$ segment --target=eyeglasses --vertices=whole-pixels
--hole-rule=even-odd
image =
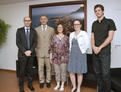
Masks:
[[[74,26],[79,26],[81,24],[74,24]]]
[[[64,28],[62,27],[56,27],[59,28]]]
[[[26,22],[30,22],[32,20],[23,20]]]

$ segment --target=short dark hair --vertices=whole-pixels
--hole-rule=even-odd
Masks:
[[[47,16],[43,14],[43,15],[40,16],[40,18],[44,16],[45,17],[47,18]]]
[[[73,24],[74,26],[74,22],[77,21],[81,24],[81,23],[80,19],[75,19],[74,21],[73,19]]]
[[[100,4],[98,4],[94,6],[94,12],[95,10],[95,9],[99,7],[99,9],[100,7],[103,12],[104,10],[104,6]]]

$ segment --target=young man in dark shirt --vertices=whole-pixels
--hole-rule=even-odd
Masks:
[[[93,52],[93,66],[96,77],[97,78],[98,92],[111,92],[111,87],[110,70],[110,61],[111,55],[110,57],[111,53],[110,51],[111,49],[111,42],[113,39],[114,33],[116,29],[115,24],[112,19],[108,19],[104,17],[104,7],[102,5],[98,4],[96,6],[95,4],[94,10],[96,17],[97,15],[97,20],[93,22],[92,29],[91,37],[91,41]]]

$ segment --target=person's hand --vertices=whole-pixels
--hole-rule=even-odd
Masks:
[[[29,49],[28,52],[29,56],[31,56],[31,52],[32,53]]]
[[[101,46],[99,47],[93,46],[93,50],[95,54],[99,54],[102,48]]]
[[[27,50],[25,53],[26,56],[28,56]]]
[[[26,57],[27,56],[31,56],[31,51],[29,50],[25,52]]]
[[[30,54],[27,50],[25,53],[25,54],[27,57],[31,55]]]
[[[50,59],[50,63],[53,64],[52,59]]]
[[[50,56],[50,63],[53,64],[52,59]]]
[[[100,52],[102,48],[100,45],[98,48],[97,54],[100,53]]]
[[[98,54],[99,52],[99,48],[95,46],[93,46],[93,50],[95,54]]]
[[[50,58],[50,63],[53,64],[52,59],[52,53],[50,53],[50,57],[49,60]]]

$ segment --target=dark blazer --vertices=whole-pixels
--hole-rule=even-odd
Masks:
[[[28,50],[26,36],[25,32],[25,28],[23,26],[22,28],[18,28],[17,30],[16,37],[16,44],[18,48],[18,57],[20,58],[25,57],[25,53],[24,55],[25,51],[27,51]],[[34,57],[35,57],[35,48],[37,44],[37,35],[36,31],[32,28],[30,28],[30,49],[32,52],[31,56]]]

